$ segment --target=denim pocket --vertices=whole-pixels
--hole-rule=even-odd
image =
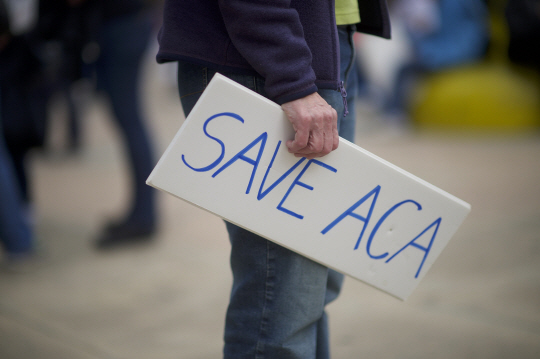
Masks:
[[[229,72],[217,71],[204,66],[182,61],[178,61],[178,89],[185,115],[187,116],[194,106],[199,98],[214,75],[218,72],[245,87],[266,97],[264,89],[264,78],[254,75],[247,75]]]
[[[192,109],[208,84],[208,69],[205,67],[187,62],[182,61],[178,61],[178,73],[177,77],[178,81],[178,89],[180,98],[186,118]]]

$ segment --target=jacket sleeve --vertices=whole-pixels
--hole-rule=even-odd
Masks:
[[[232,44],[259,74],[265,78],[265,91],[270,98],[280,104],[306,96],[318,90],[315,84],[316,77],[312,67],[312,55],[304,37],[303,28],[296,10],[290,6],[292,0],[218,0],[223,19]]]

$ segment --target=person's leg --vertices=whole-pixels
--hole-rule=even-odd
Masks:
[[[123,220],[108,228],[98,242],[98,245],[112,243],[140,236],[145,238],[154,232],[156,224],[156,193],[154,189],[146,185],[146,180],[154,166],[153,150],[150,137],[144,121],[142,103],[140,96],[140,83],[141,65],[152,28],[152,20],[136,15],[131,15],[113,20],[106,24],[103,32],[102,49],[102,56],[97,63],[98,80],[110,99],[115,119],[126,146],[133,188],[130,209]]]
[[[8,257],[16,258],[22,256],[32,253],[34,244],[32,229],[25,212],[21,194],[15,176],[11,160],[5,148],[0,119],[0,220],[0,239],[3,247]]]
[[[293,252],[234,225],[227,223],[231,241],[231,268],[233,272],[233,285],[226,320],[224,358],[256,358],[311,359],[316,357],[316,351],[318,335],[318,324],[323,314],[327,280],[327,268]]]
[[[321,90],[321,94],[327,101],[338,113],[338,129],[340,137],[354,143],[356,119],[355,108],[356,86],[356,78],[352,71],[354,62],[354,50],[352,38],[354,31],[354,27],[340,27],[338,30],[338,35],[340,42],[340,75],[347,91],[347,98],[348,114],[344,116],[344,105],[341,96],[336,96],[336,91],[330,90]],[[317,342],[316,359],[325,359],[330,357],[328,318],[326,311],[323,311],[322,316],[317,324]],[[325,296],[325,306],[337,298],[341,290],[344,278],[343,274],[330,269],[328,274],[326,295]]]
[[[348,114],[344,116],[344,105],[341,97],[335,96],[336,91],[324,90],[322,95],[327,101],[338,112],[338,129],[340,137],[354,143],[356,122],[355,102],[357,87],[356,80],[356,75],[354,72],[354,50],[353,35],[355,30],[353,26],[338,27],[338,35],[340,43],[340,76],[344,84],[347,91],[347,98]],[[324,311],[322,317],[318,322],[317,335],[317,347],[316,358],[321,359],[330,358],[330,353],[328,319],[326,311]],[[344,279],[343,274],[330,269],[328,274],[327,287],[325,298],[325,306],[337,298],[341,290]]]
[[[330,358],[329,328],[329,322],[326,310],[318,323],[317,334],[317,359],[323,359]],[[325,300],[325,306],[336,299],[339,295],[344,281],[344,275],[329,268]]]
[[[30,207],[32,202],[32,198],[31,189],[28,182],[27,155],[29,149],[18,146],[10,148],[8,145],[7,151],[12,162],[12,165],[19,191],[21,197],[25,207]]]
[[[394,117],[394,120],[403,121],[407,121],[409,105],[411,101],[411,97],[410,95],[413,91],[420,77],[426,74],[426,70],[419,64],[415,62],[410,62],[402,65],[396,72],[392,93],[386,104],[385,110],[388,115]],[[399,126],[399,122],[394,124]],[[402,125],[406,125],[406,123],[401,123]]]
[[[233,283],[229,305],[226,316],[225,333],[224,358],[276,358],[285,359],[300,358],[311,359],[316,358],[317,343],[321,335],[327,334],[327,328],[319,333],[321,326],[326,328],[324,316],[324,305],[333,295],[327,296],[328,268],[232,224],[226,223],[231,243],[231,268],[233,275]],[[179,91],[185,114],[188,115],[215,72],[201,66],[180,62],[178,71]],[[223,73],[227,76],[264,96],[263,80],[259,77]],[[334,101],[342,99],[337,91],[320,91],[322,97],[333,97]],[[332,292],[338,294],[339,289]]]

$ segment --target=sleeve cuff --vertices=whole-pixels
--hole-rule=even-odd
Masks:
[[[309,88],[299,92],[295,92],[295,93],[282,96],[275,98],[274,100],[277,104],[281,105],[285,103],[299,99],[309,95],[318,91],[317,85],[313,85],[309,87]]]

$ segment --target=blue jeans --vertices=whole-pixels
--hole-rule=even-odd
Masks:
[[[120,131],[126,150],[130,171],[132,188],[131,209],[126,220],[146,226],[153,226],[156,221],[156,191],[144,183],[155,165],[152,140],[146,127],[140,91],[141,67],[149,42],[153,25],[151,13],[143,12],[117,17],[108,21],[103,26],[100,38],[101,54],[96,64],[96,71],[99,89],[104,91],[107,95],[114,114],[113,118]]]
[[[8,154],[4,141],[4,136],[2,132],[2,121],[0,112],[0,242],[7,255],[13,257],[30,253],[33,249],[33,236],[31,227],[25,214],[21,192],[15,176],[15,172],[12,163],[11,158]]]
[[[224,358],[229,359],[258,358],[301,359],[329,359],[328,329],[325,305],[337,297],[343,283],[343,275],[230,223],[226,223],[231,243],[230,263],[233,276],[233,283],[226,318],[224,340]],[[184,62],[179,62],[178,73],[179,93],[186,116],[188,115],[216,71],[207,68]],[[264,81],[261,77],[221,72],[226,76],[252,90],[265,96]],[[343,110],[343,101],[340,93],[333,90],[322,90],[318,92],[341,114]]]

